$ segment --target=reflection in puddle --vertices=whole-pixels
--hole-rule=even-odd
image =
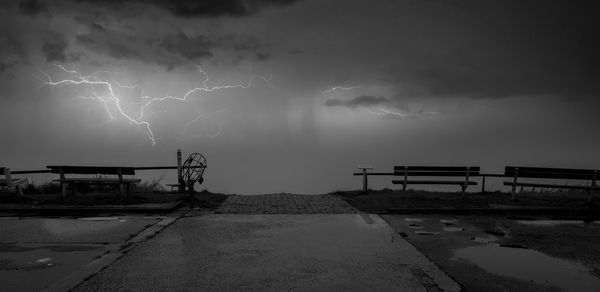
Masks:
[[[490,273],[516,278],[527,281],[531,281],[541,284],[548,284],[553,285],[568,291],[600,291],[600,279],[588,274],[588,269],[583,265],[551,257],[534,250],[526,249],[502,247],[496,244],[487,244],[489,245],[467,247],[456,250],[454,254],[454,259],[465,259],[477,265]]]
[[[78,218],[78,220],[89,221],[108,221],[117,220],[120,218],[118,217],[81,217],[83,218]]]
[[[434,235],[439,234],[439,232],[425,231],[416,231],[413,233],[420,235]]]
[[[458,221],[455,219],[440,219],[440,223],[441,223],[447,226],[452,225],[453,225]]]
[[[478,243],[490,243],[496,241],[497,241],[497,237],[492,235],[488,235],[487,237],[472,237],[471,240]]]
[[[581,224],[585,223],[581,220],[518,220],[520,221],[516,221],[520,224],[526,225],[545,226],[553,226],[563,224]]]
[[[453,232],[464,231],[464,229],[463,228],[455,227],[444,227],[443,230],[447,232]]]

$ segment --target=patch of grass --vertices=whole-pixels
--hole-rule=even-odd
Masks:
[[[405,191],[386,189],[381,190],[369,190],[368,192],[358,191],[337,191],[329,194],[338,196],[356,208],[364,212],[382,213],[389,209],[418,208],[489,208],[494,204],[498,205],[538,207],[585,208],[600,208],[600,205],[596,202],[591,203],[587,201],[587,194],[580,192],[550,192],[526,194],[521,194],[517,195],[517,200],[511,200],[511,193],[495,192],[488,192],[484,194],[476,193],[467,193],[463,199],[460,192],[440,192],[416,190],[409,190]]]
[[[212,210],[216,209],[227,199],[228,195],[217,193],[212,193],[206,190],[204,190],[198,193],[195,193],[194,197],[195,199],[194,206],[196,207],[208,209]],[[188,194],[185,201],[188,206],[190,205],[190,198]]]

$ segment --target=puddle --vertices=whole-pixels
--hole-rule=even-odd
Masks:
[[[439,234],[439,232],[423,231],[416,231],[413,233],[420,235],[434,235]]]
[[[453,225],[459,220],[453,219],[440,219],[440,223],[445,224],[443,225],[449,226]]]
[[[464,229],[463,228],[455,227],[445,227],[444,226],[443,231],[449,232],[453,232],[464,231]]]
[[[409,222],[421,222],[424,220],[421,218],[404,218],[404,221]]]
[[[540,284],[547,284],[552,285],[567,291],[600,291],[600,280],[592,275],[588,274],[589,270],[581,264],[551,257],[537,251],[528,249],[503,247],[496,244],[489,244],[481,246],[473,246],[456,250],[453,259],[465,259],[475,264],[481,268],[491,273],[504,276],[512,277],[526,281],[531,281]]]
[[[2,291],[38,291],[75,271],[80,267],[88,263],[98,256],[104,253],[104,246],[100,245],[76,245],[68,244],[60,246],[56,245],[20,244],[2,244],[0,247],[0,282]]]
[[[552,226],[564,224],[581,224],[585,223],[581,220],[518,220],[517,223],[525,225],[546,226]]]
[[[488,235],[487,237],[472,237],[471,240],[478,243],[490,243],[496,241],[497,241],[497,237],[492,235]]]
[[[492,229],[488,229],[484,230],[484,232],[493,236],[504,237],[510,237],[510,231],[504,227],[496,226]]]
[[[40,260],[39,258],[36,262],[40,263],[44,263],[48,262],[52,260],[51,258],[41,258]]]
[[[78,220],[89,221],[108,221],[117,220],[120,218],[118,217],[85,217],[81,218],[78,218]]]

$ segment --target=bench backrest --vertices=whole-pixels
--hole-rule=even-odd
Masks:
[[[545,178],[568,179],[574,179],[587,180],[596,179],[600,178],[600,170],[584,169],[551,168],[537,167],[524,167],[506,166],[504,175],[508,177],[514,177],[516,173],[516,177],[535,178]]]
[[[97,174],[118,175],[119,171],[121,175],[135,175],[135,167],[125,167],[103,166],[47,166],[51,171],[53,173],[74,174]]]
[[[479,175],[480,167],[476,167],[472,166],[471,167],[461,166],[394,166],[394,175],[397,176],[445,176],[450,177],[454,176],[463,177],[468,176],[475,176]]]

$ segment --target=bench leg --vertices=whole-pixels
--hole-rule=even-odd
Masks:
[[[482,179],[481,194],[485,194],[485,178],[487,177],[483,176]]]
[[[24,196],[23,191],[21,185],[18,185],[18,183],[15,187],[15,189],[18,195],[20,196]]]
[[[60,184],[61,190],[61,194],[63,198],[66,197],[67,193],[65,192],[67,192],[66,187],[66,183],[62,182]]]

